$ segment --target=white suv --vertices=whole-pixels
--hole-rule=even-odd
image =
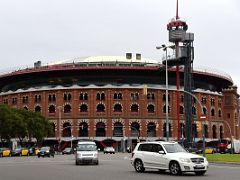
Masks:
[[[171,174],[175,175],[179,175],[183,172],[193,172],[197,175],[204,175],[208,168],[208,162],[206,158],[198,155],[187,152],[183,147],[176,142],[155,141],[157,142],[146,142],[138,143],[132,153],[131,163],[134,167],[137,172],[144,172],[145,168],[157,169],[161,171],[169,170]]]

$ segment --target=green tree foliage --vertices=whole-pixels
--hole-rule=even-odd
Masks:
[[[12,109],[5,105],[0,105],[0,134],[1,140],[4,140],[10,142],[11,137],[12,138],[19,138],[21,144],[23,138],[27,137],[31,142],[32,138],[36,138],[37,142],[41,142],[43,139],[45,137],[53,134],[52,129],[52,127],[48,120],[39,113],[35,112],[28,111],[24,109],[18,109],[14,108]]]

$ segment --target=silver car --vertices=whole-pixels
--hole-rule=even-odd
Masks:
[[[76,158],[75,159],[76,165],[83,164],[93,164],[98,165],[99,163],[98,154],[98,150],[95,142],[89,141],[82,141],[78,142],[75,155]]]

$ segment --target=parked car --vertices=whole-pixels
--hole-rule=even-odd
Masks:
[[[104,148],[104,154],[109,154],[107,153],[114,154],[115,154],[115,150],[112,146],[108,146]]]
[[[7,157],[11,156],[11,150],[9,148],[3,147],[1,148],[0,149],[0,157]]]
[[[62,152],[63,156],[65,154],[73,154],[74,152],[72,148],[70,147],[66,147]]]
[[[171,174],[175,175],[179,175],[183,172],[193,172],[197,175],[204,175],[208,168],[208,162],[206,158],[198,155],[187,152],[181,145],[176,142],[164,142],[161,141],[157,142],[146,142],[138,143],[132,153],[131,163],[134,167],[137,172],[144,172],[145,168],[153,169],[157,169],[163,171],[169,170]]]
[[[11,156],[29,156],[29,152],[28,148],[20,147],[17,148],[11,151]]]
[[[45,147],[41,147],[39,150],[38,154],[38,158],[43,157],[52,157],[50,156],[54,157],[55,152],[48,146],[43,146]]]
[[[33,156],[37,155],[39,151],[38,147],[32,147],[30,148],[29,149],[29,155]]]

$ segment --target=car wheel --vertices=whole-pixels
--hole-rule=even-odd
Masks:
[[[171,162],[169,166],[169,170],[172,175],[180,175],[181,174],[181,170],[179,165],[178,162],[174,161],[175,162]]]
[[[134,169],[135,167],[136,172],[144,172],[145,169],[141,160],[136,160],[134,164]]]
[[[99,163],[99,161],[98,161],[94,164],[98,165]]]
[[[3,157],[2,153],[1,155],[0,153],[0,157]]]
[[[198,175],[203,175],[207,172],[205,171],[196,171],[195,174]]]
[[[75,164],[78,165],[79,165],[78,161],[75,161]]]

